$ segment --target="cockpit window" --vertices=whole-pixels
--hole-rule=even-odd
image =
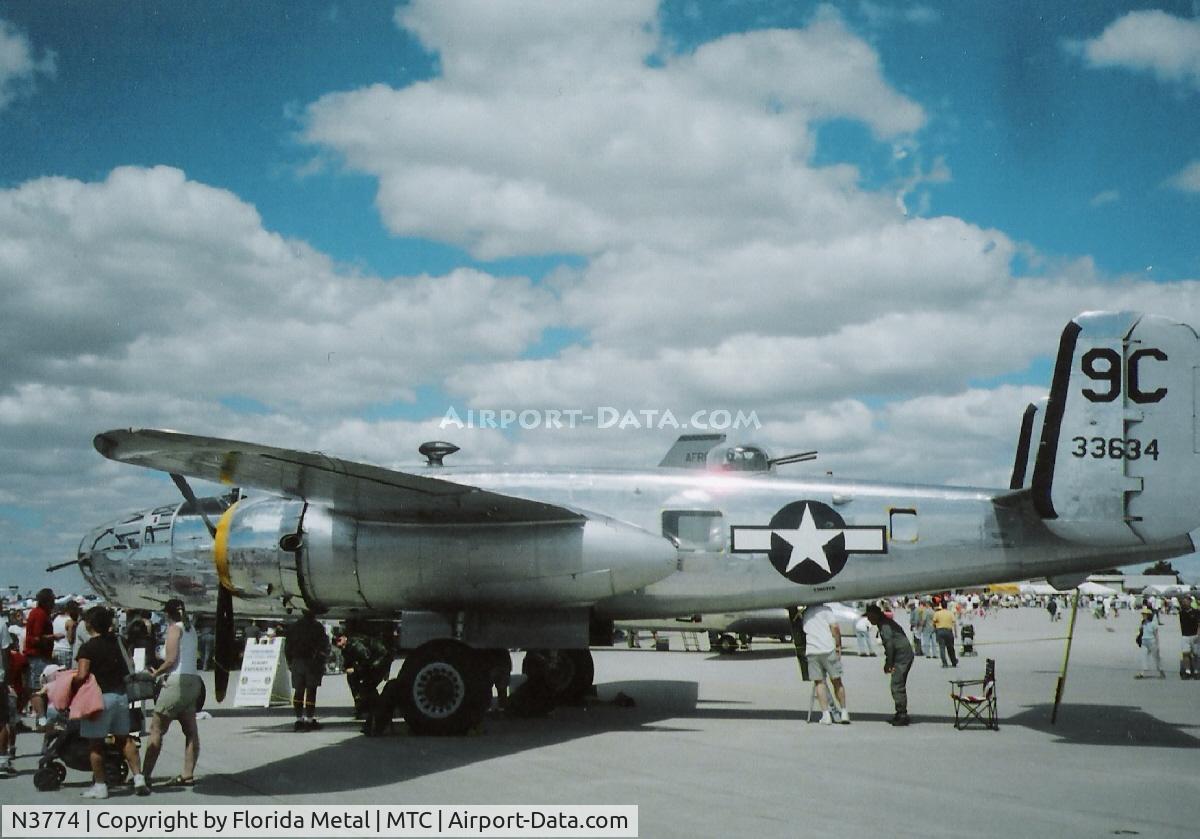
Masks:
[[[206,497],[197,499],[200,509],[207,515],[219,515],[225,511],[230,505],[227,497],[223,496],[221,497]],[[186,502],[179,507],[177,515],[181,516],[198,514],[196,506],[190,502]]]

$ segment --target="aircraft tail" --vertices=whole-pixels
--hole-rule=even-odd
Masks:
[[[715,434],[692,434],[680,436],[658,465],[662,467],[701,469],[706,468],[708,452],[716,446],[725,441],[726,435],[717,433]]]
[[[1192,327],[1160,317],[1128,313],[1088,313],[1076,318],[1064,329],[1033,466],[1031,484],[1034,505],[1048,527],[1060,537],[1088,544],[1143,544],[1181,536],[1200,526],[1200,340]],[[1020,456],[1012,479],[1017,482],[1020,464]]]

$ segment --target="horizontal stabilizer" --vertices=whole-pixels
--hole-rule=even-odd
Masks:
[[[330,457],[318,452],[303,452],[249,443],[156,430],[118,429],[96,435],[93,446],[108,459],[209,481],[261,489],[271,493],[327,503],[335,509],[362,517],[388,521],[428,523],[583,522],[585,517],[564,507],[508,496],[448,481]]]
[[[1200,383],[1200,341],[1192,327],[1160,317],[1126,313],[1088,313],[1073,320],[1064,330],[1033,471],[1032,488],[1035,507],[1049,528],[1060,537],[1088,544],[1137,545],[1180,537],[1200,526],[1200,421],[1197,417],[1197,388]]]

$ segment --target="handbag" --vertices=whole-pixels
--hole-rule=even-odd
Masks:
[[[69,711],[69,719],[76,720],[90,718],[102,712],[105,706],[102,692],[94,675],[90,675],[87,679],[76,691],[70,702]]]
[[[124,679],[125,693],[130,701],[142,701],[155,699],[158,691],[157,679],[149,671],[135,671],[131,660],[122,640],[118,638],[118,645],[127,668],[128,672]]]

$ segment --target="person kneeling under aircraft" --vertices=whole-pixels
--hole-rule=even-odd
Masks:
[[[364,719],[375,709],[379,699],[378,687],[389,675],[393,658],[392,651],[387,643],[377,637],[364,634],[352,634],[342,631],[334,635],[334,644],[341,651],[343,666],[355,705],[355,719]]]

